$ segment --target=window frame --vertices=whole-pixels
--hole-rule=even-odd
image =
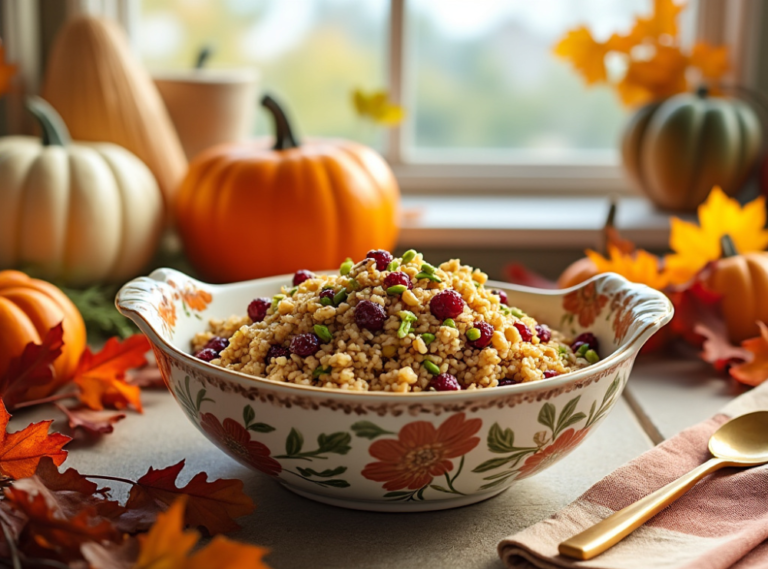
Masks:
[[[404,152],[408,129],[397,125],[387,133],[384,155],[395,171],[404,193],[470,195],[476,193],[516,195],[544,194],[625,195],[634,194],[617,161],[599,157],[584,157],[578,161],[539,163],[520,161],[456,161],[449,158],[438,160],[414,160]],[[730,45],[736,66],[729,80],[743,86],[768,88],[768,73],[760,72],[768,63],[768,55],[761,50],[761,31],[768,28],[768,6],[749,0],[730,0],[727,4],[721,0],[690,0],[693,28],[690,39],[697,38]],[[10,59],[20,64],[20,79],[6,104],[7,126],[11,133],[29,133],[30,127],[23,111],[23,95],[38,92],[45,57],[41,47],[52,39],[42,37],[40,7],[53,0],[1,0],[3,4],[2,35]],[[405,59],[408,38],[406,0],[390,0],[388,44],[387,86],[393,101],[401,104],[408,89]],[[140,17],[139,0],[66,0],[65,18],[86,12],[116,19],[126,30],[135,46]],[[62,22],[48,22],[45,33],[53,33]]]

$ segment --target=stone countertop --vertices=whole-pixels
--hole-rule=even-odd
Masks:
[[[498,541],[555,513],[612,470],[650,448],[657,441],[710,416],[742,390],[695,358],[667,357],[641,357],[633,372],[625,394],[600,428],[568,457],[536,477],[519,482],[499,496],[474,505],[447,511],[401,514],[354,511],[321,504],[293,494],[268,477],[245,468],[214,447],[190,424],[168,392],[144,391],[145,414],[128,413],[128,417],[116,425],[114,433],[94,442],[76,440],[69,444],[70,456],[65,464],[85,473],[137,478],[151,466],[161,468],[185,459],[187,463],[180,477],[182,484],[199,471],[207,472],[210,478],[241,478],[245,484],[245,490],[258,504],[254,513],[237,521],[244,527],[228,536],[272,549],[266,560],[273,569],[314,568],[461,568],[500,569],[502,565],[495,551]],[[11,422],[11,431],[52,416],[52,407],[19,411]],[[124,497],[128,488],[115,488],[116,497]],[[62,419],[52,428],[65,431]]]

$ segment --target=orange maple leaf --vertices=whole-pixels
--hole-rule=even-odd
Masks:
[[[16,479],[28,477],[33,475],[41,459],[46,456],[50,457],[57,466],[62,464],[67,456],[67,452],[61,448],[72,439],[59,433],[48,433],[48,428],[53,421],[43,421],[29,425],[20,431],[8,433],[6,429],[11,416],[0,399],[0,474]]]
[[[700,69],[703,77],[713,80],[719,80],[729,70],[728,49],[726,46],[712,46],[704,42],[699,42],[693,46],[690,58],[691,64]]]
[[[728,197],[719,187],[714,187],[707,200],[698,209],[699,225],[673,217],[671,221],[670,246],[674,253],[665,257],[665,263],[670,275],[672,284],[682,284],[688,282],[709,263],[722,257],[721,240],[724,235],[729,235],[739,253],[761,251],[768,247],[768,232],[765,228],[766,221],[765,198],[761,196],[742,207],[737,200]]]
[[[585,79],[587,84],[593,84],[607,81],[607,76],[604,58],[607,51],[606,45],[595,40],[588,28],[582,26],[568,32],[564,38],[554,47],[554,53],[563,58],[570,61],[574,68],[581,72]]]
[[[5,51],[4,46],[0,42],[0,95],[7,93],[10,89],[12,79],[15,75],[17,71],[17,66],[13,64],[5,63]]]
[[[200,537],[197,531],[183,531],[186,497],[180,497],[171,506],[167,512],[159,514],[156,522],[147,534],[139,537],[140,545],[140,554],[132,569],[154,569],[160,567],[164,569],[209,569],[213,567],[220,569],[237,569],[244,567],[255,569],[268,569],[261,559],[269,551],[265,548],[234,542],[221,536],[215,537],[209,545],[188,556]]]
[[[686,91],[688,86],[685,74],[689,59],[683,55],[678,47],[660,45],[656,45],[652,56],[648,59],[630,58],[625,76],[616,86],[623,103],[627,105],[636,105],[663,98]]]
[[[752,360],[742,364],[732,366],[729,371],[730,375],[738,381],[747,385],[754,386],[761,384],[768,379],[768,327],[762,322],[758,321],[758,325],[760,329],[761,335],[757,337],[748,339],[742,342],[742,347],[753,354]]]
[[[243,492],[243,482],[236,479],[223,479],[208,481],[205,472],[198,473],[182,489],[176,486],[177,477],[186,463],[183,461],[163,469],[156,470],[150,467],[149,471],[137,481],[132,488],[125,506],[133,510],[141,510],[153,515],[171,505],[182,494],[187,500],[187,505],[185,521],[190,527],[203,526],[212,534],[236,530],[240,527],[233,519],[253,512],[255,507],[251,498]]]
[[[141,413],[140,387],[125,382],[125,374],[130,369],[140,367],[147,364],[145,355],[150,348],[149,342],[143,335],[137,334],[125,340],[122,344],[114,337],[108,340],[101,351],[93,355],[89,348],[83,353],[73,380],[80,389],[79,397],[82,403],[94,410],[101,410],[106,406],[123,409],[131,405]]]
[[[654,12],[649,18],[638,18],[632,31],[632,35],[657,39],[662,38],[672,41],[678,34],[677,18],[680,12],[685,8],[685,4],[675,4],[673,0],[654,0]]]
[[[621,275],[633,282],[644,284],[658,290],[665,288],[669,283],[669,276],[662,267],[660,258],[644,250],[640,249],[630,253],[625,253],[616,245],[608,244],[608,259],[593,250],[587,250],[586,254],[595,265],[600,273],[613,272]]]

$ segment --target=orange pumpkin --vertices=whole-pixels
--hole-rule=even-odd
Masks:
[[[348,256],[359,261],[370,249],[393,249],[399,230],[399,189],[393,173],[381,156],[367,146],[344,140],[314,139],[299,145],[282,110],[273,99],[266,95],[261,103],[273,114],[276,128],[275,144],[271,149],[263,140],[220,145],[204,152],[193,161],[179,191],[176,210],[178,227],[188,257],[196,269],[209,281],[228,282],[294,272],[299,269],[326,269],[338,267]]]
[[[0,271],[0,377],[4,375],[11,360],[20,355],[29,342],[40,343],[49,329],[63,321],[64,344],[63,351],[53,364],[55,381],[50,384],[41,386],[30,391],[28,397],[32,399],[43,397],[55,391],[73,376],[86,343],[86,331],[84,322],[77,308],[58,288],[47,282],[32,278],[21,272],[12,270]]]
[[[579,284],[598,274],[599,272],[593,261],[586,256],[576,261],[567,267],[560,276],[557,281],[558,288],[565,289]]]
[[[760,332],[757,321],[768,323],[768,252],[757,252],[738,254],[730,237],[726,235],[722,240],[723,257],[716,262],[707,280],[707,286],[722,296],[721,308],[727,327],[730,340],[736,344],[748,338],[759,336]]]

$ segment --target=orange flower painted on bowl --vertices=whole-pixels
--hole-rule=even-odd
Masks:
[[[449,417],[437,430],[431,422],[423,421],[412,422],[401,428],[397,439],[376,440],[369,448],[369,454],[379,460],[365,466],[362,472],[363,476],[371,480],[384,483],[383,487],[389,491],[406,488],[412,490],[419,489],[429,484],[434,477],[443,475],[453,470],[453,464],[450,459],[461,457],[476,447],[480,439],[474,436],[481,428],[483,422],[478,418],[465,420],[465,413],[460,413]]]
[[[248,431],[236,421],[228,418],[224,420],[223,425],[214,415],[204,412],[201,416],[201,426],[203,430],[220,443],[234,455],[253,467],[271,476],[277,476],[282,470],[281,464],[271,457],[269,448],[257,441],[252,440]]]
[[[177,317],[176,309],[173,300],[167,296],[163,295],[158,307],[158,312],[160,317],[171,332],[175,328]]]
[[[577,316],[580,326],[587,327],[594,323],[602,309],[608,301],[608,297],[604,294],[598,292],[595,282],[591,282],[586,285],[566,295],[563,300],[563,306],[565,310]]]
[[[555,442],[544,448],[527,458],[525,462],[518,472],[516,480],[526,478],[534,474],[547,468],[565,455],[571,452],[574,448],[580,444],[589,431],[588,429],[575,430],[570,428],[561,433]]]
[[[202,289],[197,289],[188,285],[179,292],[181,298],[191,310],[200,311],[205,310],[212,300],[212,294]]]

